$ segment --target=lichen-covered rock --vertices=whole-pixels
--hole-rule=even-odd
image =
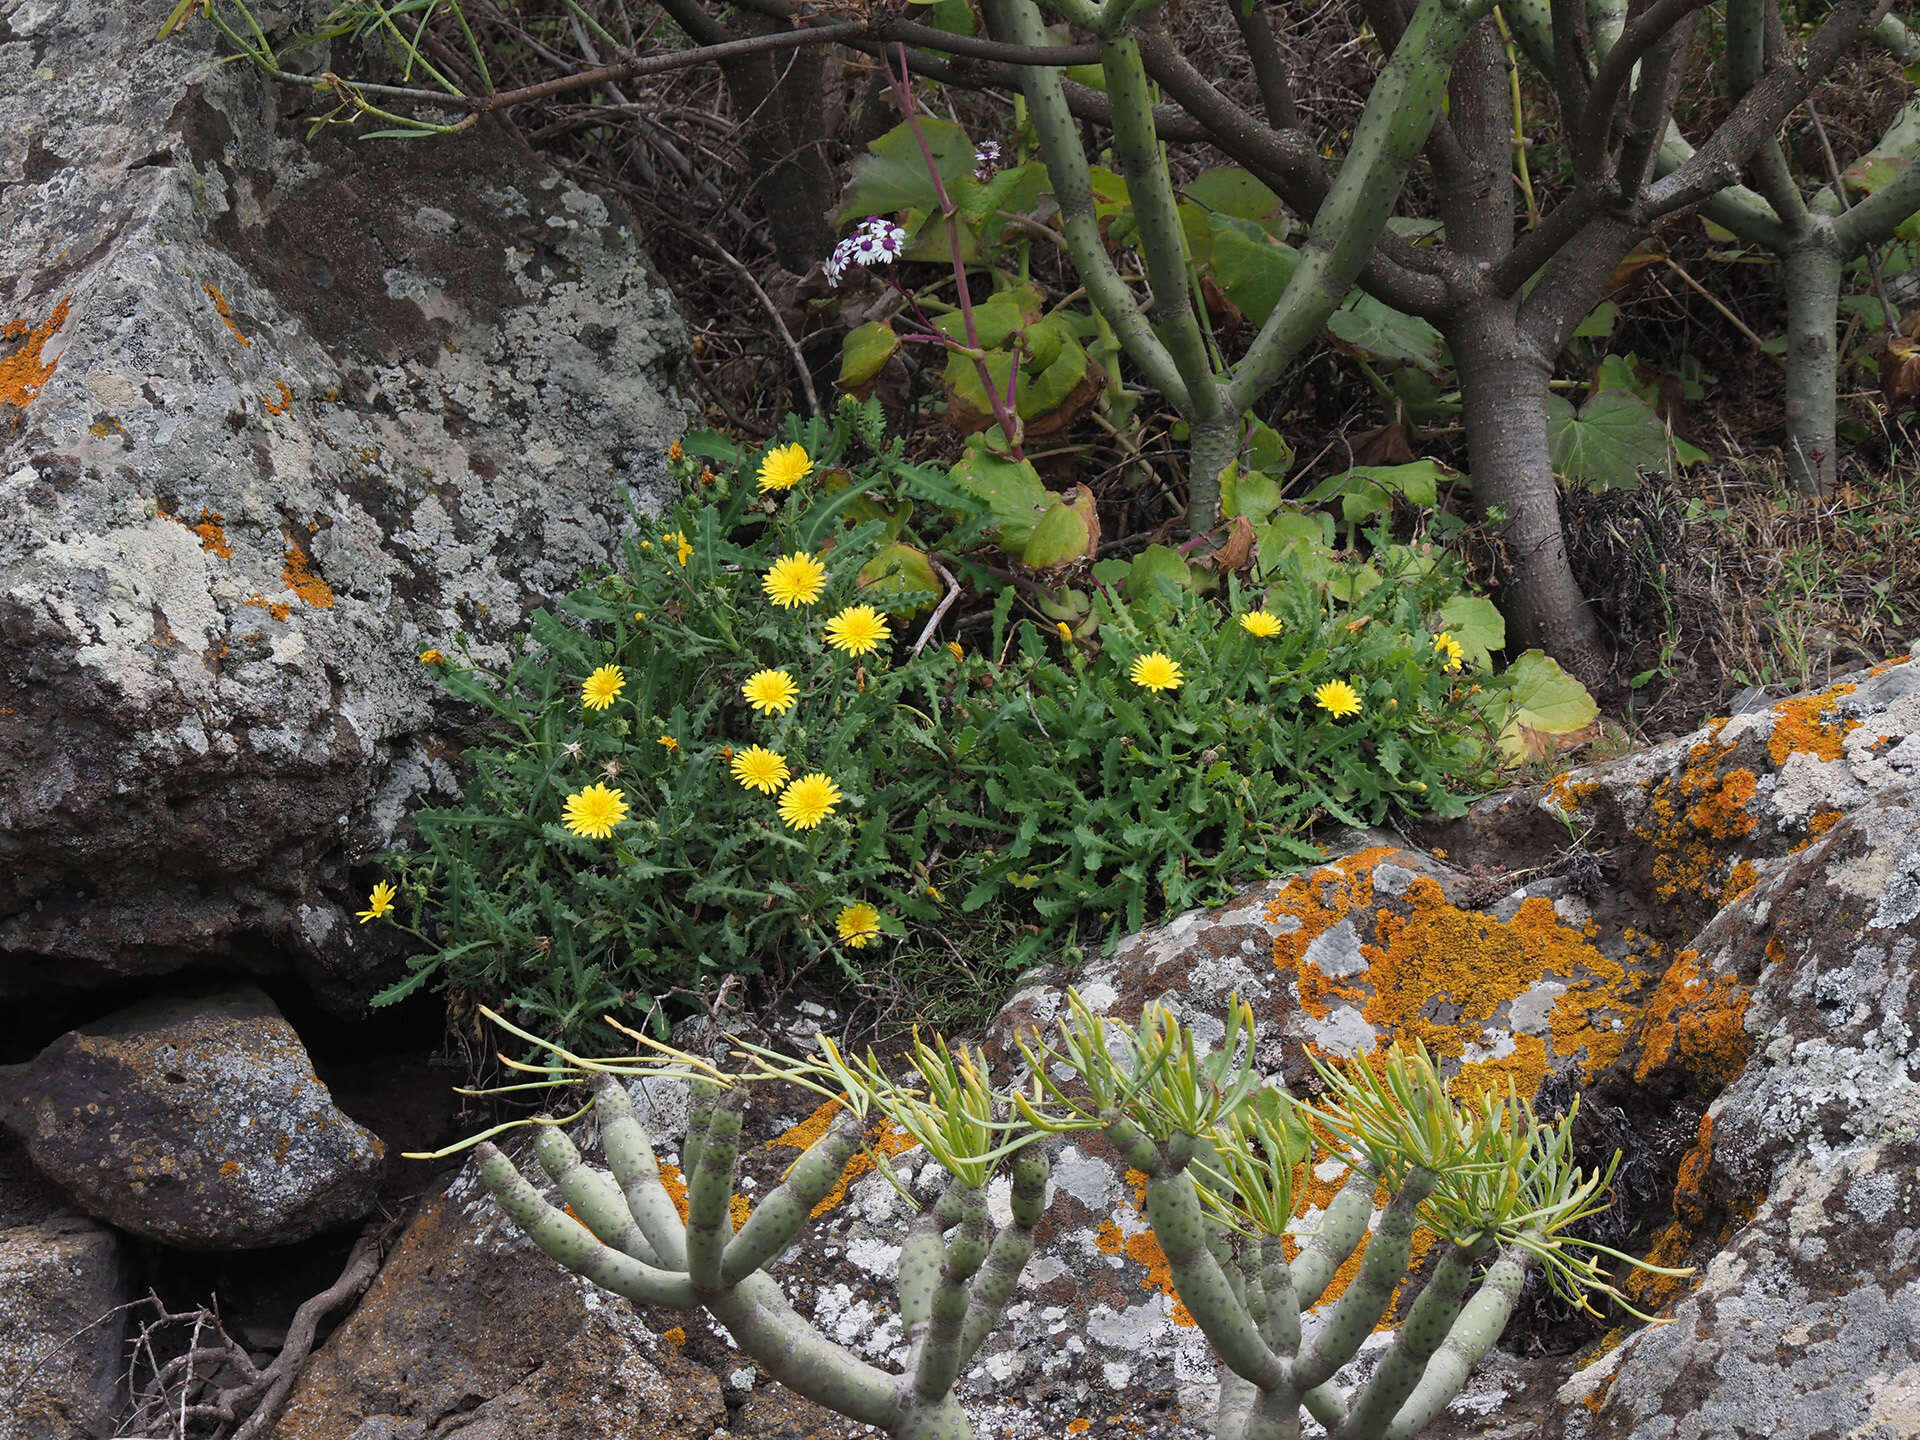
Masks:
[[[1437,832],[1434,842],[1496,862],[1528,867],[1572,843],[1605,867],[1608,889],[1640,907],[1639,928],[1676,947],[1757,881],[1768,865],[1809,845],[1847,813],[1886,789],[1920,779],[1920,659],[1898,657],[1813,692],[1709,724],[1690,735],[1612,760],[1572,769],[1544,787],[1515,791],[1482,803],[1467,819]]]
[[[676,1344],[685,1334],[651,1331],[626,1301],[600,1291],[554,1265],[505,1221],[470,1166],[424,1202],[358,1308],[308,1363],[274,1432],[276,1440],[423,1440],[458,1435],[463,1440],[577,1440],[584,1436],[620,1436],[630,1440],[704,1440],[723,1431],[727,1413],[719,1380],[683,1359]]]
[[[452,782],[446,711],[418,655],[468,636],[478,657],[498,659],[527,614],[615,553],[618,534],[666,492],[662,453],[684,422],[672,385],[685,337],[621,213],[530,157],[496,126],[419,144],[303,136],[312,92],[276,89],[247,64],[216,64],[213,29],[195,15],[166,43],[153,40],[172,0],[120,4],[12,4],[0,29],[0,996],[87,985],[199,963],[299,970],[305,982],[347,1014],[366,996],[377,931],[352,923],[365,892],[350,870],[390,840],[410,798]]]
[[[383,1169],[384,1143],[336,1109],[297,1035],[264,994],[249,989],[203,999],[151,1002],[131,1007],[63,1035],[29,1063],[0,1068],[0,1121],[20,1137],[35,1165],[88,1213],[135,1234],[185,1249],[247,1249],[292,1243],[371,1211]]]
[[[1643,1331],[1568,1382],[1557,1434],[1585,1439],[1765,1435],[1783,1440],[1839,1435],[1888,1440],[1920,1433],[1920,783],[1884,789],[1833,826],[1819,843],[1781,863],[1701,932],[1691,987],[1668,1013],[1651,1013],[1635,1043],[1639,1073],[1671,1083],[1675,1074],[1721,1084],[1681,1170],[1673,1222],[1654,1243],[1655,1258],[1706,1265],[1695,1289],[1680,1281],[1648,1288],[1650,1301],[1671,1299],[1673,1324]]]
[[[113,1312],[132,1298],[119,1235],[71,1214],[0,1231],[0,1440],[74,1440],[81,1436],[109,1436],[123,1395],[125,1316]]]

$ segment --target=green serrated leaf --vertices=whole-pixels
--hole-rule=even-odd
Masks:
[[[868,153],[857,160],[833,222],[842,227],[870,214],[890,214],[911,209],[930,215],[939,202],[920,147],[911,127],[903,122],[869,144]],[[950,183],[972,173],[974,145],[959,124],[925,114],[918,121],[942,179]]]
[[[1549,395],[1549,441],[1554,470],[1566,480],[1600,489],[1638,488],[1641,468],[1665,470],[1668,456],[1667,431],[1652,408],[1636,394],[1610,391],[1593,396],[1577,413],[1563,396]]]

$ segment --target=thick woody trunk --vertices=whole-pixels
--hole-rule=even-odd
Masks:
[[[1560,519],[1559,494],[1550,459],[1547,403],[1552,362],[1519,341],[1514,301],[1493,300],[1462,314],[1448,325],[1446,335],[1459,369],[1473,492],[1482,519],[1498,512],[1506,517],[1500,532],[1511,575],[1498,598],[1507,621],[1509,651],[1537,647],[1553,655],[1588,684],[1599,680],[1606,668],[1606,652],[1599,626],[1572,573]]]
[[[1789,477],[1799,494],[1824,495],[1833,484],[1837,454],[1836,427],[1837,364],[1836,327],[1842,271],[1841,249],[1830,219],[1817,213],[1807,216],[1803,231],[1793,239],[1785,255],[1784,278],[1787,302],[1786,419],[1786,460]]]

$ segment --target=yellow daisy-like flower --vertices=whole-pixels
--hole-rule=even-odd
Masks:
[[[741,686],[741,693],[755,712],[781,716],[794,707],[799,691],[794,679],[784,670],[767,669],[756,672]]]
[[[383,917],[392,907],[397,891],[393,885],[385,881],[377,882],[371,893],[368,904],[369,908],[356,913],[361,924]]]
[[[771,795],[784,785],[790,774],[785,757],[778,752],[754,744],[731,757],[731,772],[743,787]]]
[[[445,657],[443,653],[436,648],[430,648],[420,653],[418,658],[420,663],[424,665],[436,665],[444,663]]]
[[[766,594],[775,605],[785,608],[812,604],[822,592],[826,574],[824,565],[813,556],[804,552],[797,552],[778,559],[763,578],[763,587]]]
[[[841,910],[836,919],[836,928],[840,940],[848,949],[863,948],[881,936],[879,912],[872,906],[863,902],[850,905]]]
[[[1450,673],[1459,671],[1463,664],[1463,647],[1453,636],[1443,633],[1433,637],[1433,650],[1443,658],[1443,669]]]
[[[593,839],[604,839],[611,835],[613,828],[626,818],[628,806],[621,794],[597,782],[568,797],[565,803],[563,817],[565,828],[574,834]]]
[[[633,619],[636,623],[645,621],[645,611],[635,611],[633,615]]]
[[[624,677],[619,667],[612,665],[604,665],[595,669],[582,685],[582,702],[587,709],[604,710],[609,708],[624,687]]]
[[[871,653],[890,640],[890,632],[884,619],[874,607],[864,605],[846,607],[833,617],[825,626],[825,639],[830,646],[850,655],[861,656]]]
[[[796,442],[771,449],[764,458],[758,470],[758,490],[762,492],[790,490],[813,470],[813,462],[803,446]]]
[[[1137,685],[1156,692],[1174,690],[1180,686],[1184,679],[1180,666],[1163,652],[1154,651],[1136,658],[1130,670],[1130,679]]]
[[[675,737],[668,735],[663,735],[655,742],[670,752],[676,752],[679,748],[679,743]]]
[[[1242,629],[1257,638],[1270,638],[1281,631],[1281,622],[1269,612],[1263,609],[1244,613],[1238,618]]]
[[[819,772],[812,772],[792,782],[782,793],[778,805],[778,814],[791,829],[813,829],[830,815],[843,794],[828,776]]]
[[[678,546],[677,560],[679,564],[684,567],[694,548],[683,533],[675,531],[663,536],[663,541]]]
[[[955,660],[960,662],[964,657],[964,650],[960,643],[956,641],[951,641],[947,643],[947,648]]]
[[[1359,713],[1362,708],[1361,698],[1356,690],[1347,682],[1340,680],[1332,680],[1323,684],[1314,691],[1314,699],[1320,707],[1335,718],[1342,718]]]
[[[1064,620],[1056,623],[1056,631],[1063,644],[1072,644],[1074,639],[1072,628]]]

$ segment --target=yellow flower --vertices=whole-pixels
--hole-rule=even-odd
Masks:
[[[1154,651],[1136,658],[1130,670],[1130,677],[1136,685],[1155,691],[1177,690],[1184,678],[1178,664],[1162,652]]]
[[[1282,627],[1280,621],[1268,611],[1262,609],[1244,613],[1238,618],[1241,628],[1257,638],[1270,638],[1278,633]]]
[[[796,442],[771,449],[763,459],[758,472],[758,491],[789,491],[812,471],[813,463],[803,446]]]
[[[1362,705],[1358,692],[1347,682],[1340,680],[1331,680],[1314,690],[1314,699],[1321,708],[1336,718],[1343,718],[1360,712]]]
[[[370,895],[367,909],[356,913],[361,924],[383,917],[392,907],[397,891],[393,885],[383,880],[375,885]]]
[[[1056,624],[1057,633],[1063,644],[1072,644],[1074,639],[1073,631],[1066,622],[1061,621]]]
[[[1461,670],[1463,663],[1463,648],[1455,638],[1445,633],[1434,636],[1433,648],[1436,653],[1444,657],[1443,669],[1449,673]]]
[[[644,622],[645,618],[645,612],[641,611],[634,611],[633,618],[635,622]]]
[[[626,800],[617,792],[597,783],[567,797],[564,808],[564,824],[566,829],[577,835],[597,839],[608,838],[614,827],[626,818],[628,808]]]
[[[670,752],[676,752],[679,748],[679,743],[675,737],[668,735],[663,735],[655,742]]]
[[[664,542],[673,544],[678,547],[677,561],[683,568],[693,551],[693,547],[683,533],[677,531],[666,534],[662,537]]]
[[[785,757],[778,752],[754,744],[731,757],[731,772],[743,787],[767,794],[775,793],[787,780],[790,772]]]
[[[754,711],[765,714],[783,715],[794,706],[799,692],[794,680],[786,671],[769,669],[756,672],[741,686],[741,693]]]
[[[881,935],[879,912],[872,906],[863,902],[847,906],[840,911],[836,921],[837,932],[842,943],[849,949],[863,948]]]
[[[779,607],[786,608],[813,604],[824,588],[825,566],[817,559],[804,551],[782,557],[776,561],[764,578],[763,587],[770,600]]]
[[[850,655],[861,656],[872,652],[891,637],[885,621],[875,608],[865,605],[846,607],[832,618],[825,627],[825,639],[830,646]]]
[[[793,829],[812,829],[832,813],[834,807],[844,796],[829,776],[819,772],[812,772],[789,784],[781,795],[778,805],[779,817]]]
[[[582,702],[587,709],[604,710],[610,707],[624,686],[624,677],[618,666],[604,665],[595,670],[582,685]]]
[[[960,662],[964,657],[964,650],[958,641],[951,641],[947,643],[947,647],[955,660]]]

